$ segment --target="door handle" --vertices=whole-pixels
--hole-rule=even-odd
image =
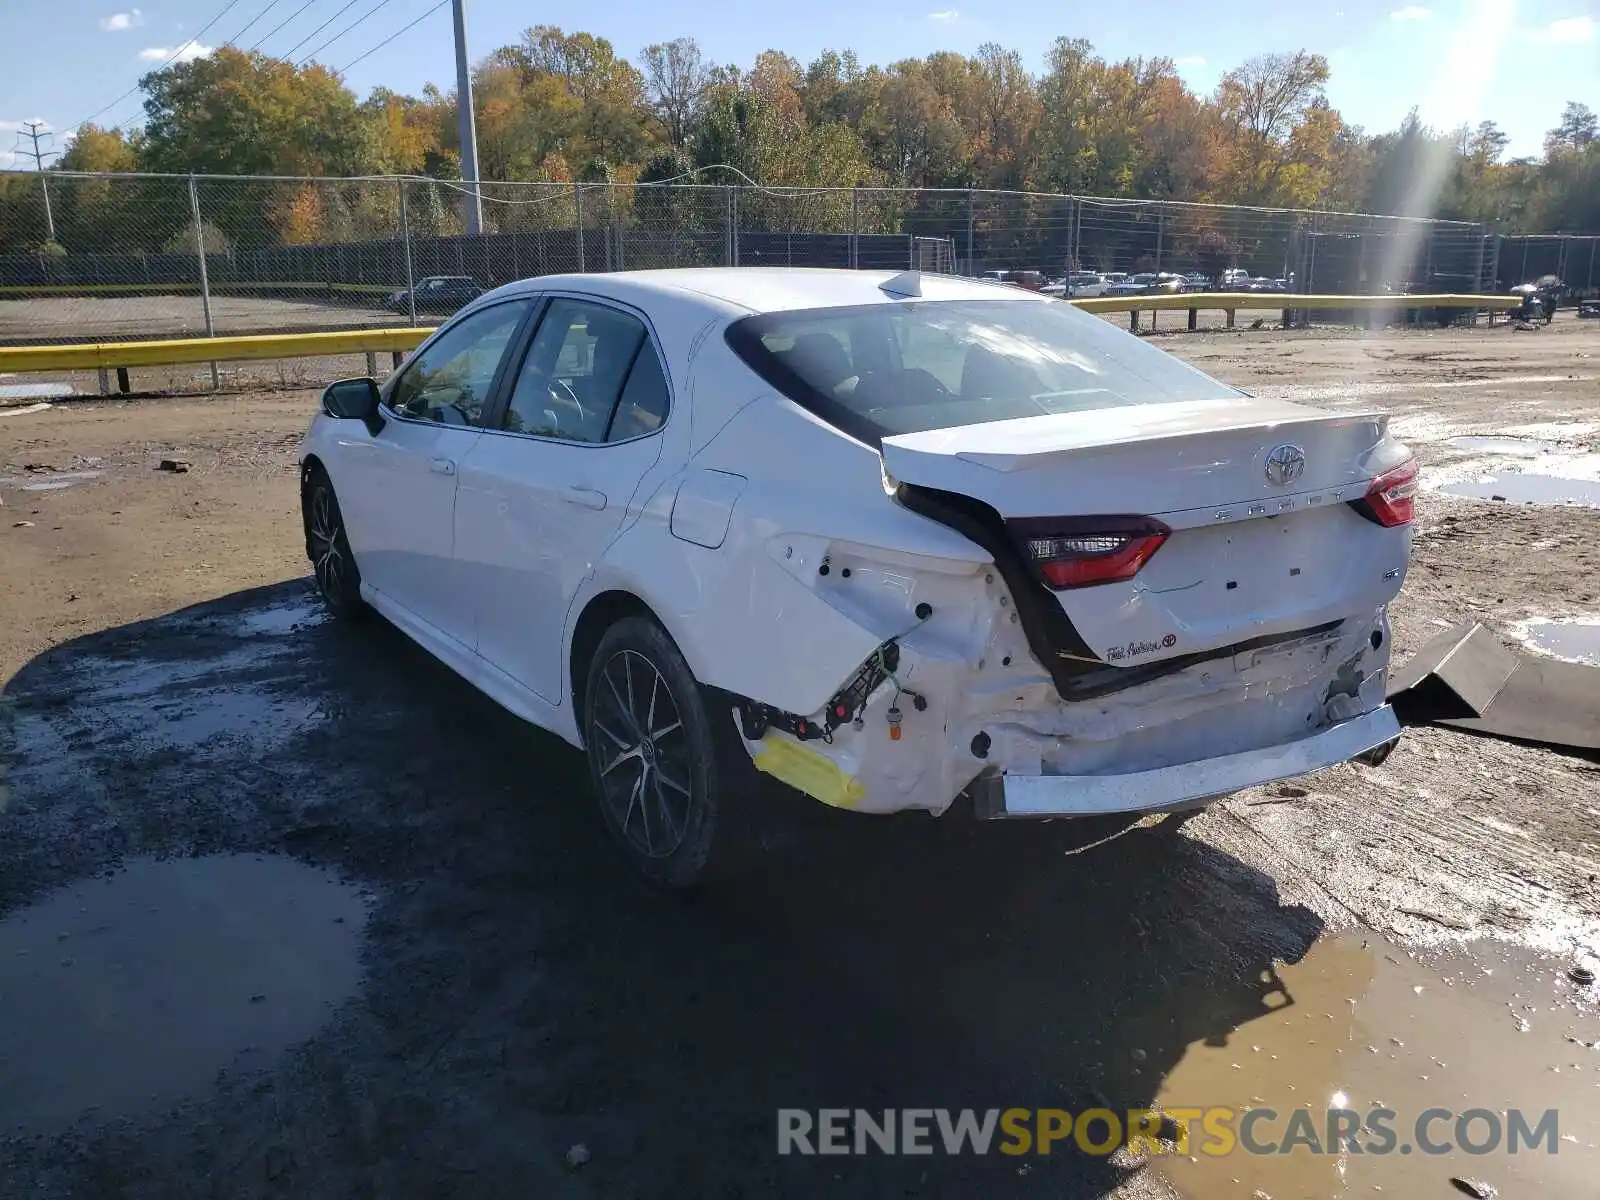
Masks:
[[[430,470],[435,473],[446,475],[454,475],[456,471],[456,465],[453,460],[446,458],[433,458],[430,463]]]
[[[595,489],[573,486],[559,488],[560,498],[569,503],[596,511],[603,510],[607,504],[607,495]]]

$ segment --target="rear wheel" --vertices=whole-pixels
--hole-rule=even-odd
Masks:
[[[651,882],[673,890],[692,887],[725,868],[731,858],[730,781],[733,775],[728,749],[733,727],[719,731],[708,713],[703,692],[675,644],[659,625],[645,616],[629,616],[616,623],[603,636],[590,663],[584,699],[583,730],[596,798],[607,829],[634,867]]]
[[[330,479],[322,465],[313,463],[307,470],[302,487],[302,503],[308,556],[312,563],[317,591],[332,614],[339,619],[354,619],[367,611],[360,593],[360,574],[349,544],[336,494]]]

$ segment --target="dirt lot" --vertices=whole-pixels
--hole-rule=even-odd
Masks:
[[[1181,1196],[1200,1197],[1457,1196],[1451,1177],[1489,1181],[1505,1196],[1589,1197],[1600,1161],[1600,1027],[1594,990],[1567,973],[1600,953],[1600,767],[1579,758],[1438,729],[1414,729],[1381,769],[1351,767],[1226,801],[1170,837],[1159,829],[1062,824],[995,827],[811,813],[787,820],[753,876],[691,903],[658,897],[632,881],[590,817],[581,758],[499,712],[385,626],[333,627],[309,600],[298,524],[294,448],[315,393],[256,391],[202,398],[72,403],[0,418],[0,1196]],[[1600,324],[1564,320],[1547,330],[1162,334],[1160,344],[1235,384],[1324,405],[1388,410],[1427,468],[1412,574],[1393,615],[1399,659],[1443,624],[1477,613],[1511,643],[1530,619],[1600,616],[1600,509],[1498,503],[1440,491],[1528,466],[1521,444],[1449,445],[1461,436],[1534,437],[1579,490],[1600,449]],[[1357,1107],[1385,1101],[1407,1122],[1425,1107],[1560,1110],[1558,1155],[1336,1155],[1100,1157],[1060,1144],[1052,1155],[779,1157],[776,1109],[1220,1106]]]
[[[198,291],[190,295],[57,297],[0,301],[0,344],[31,344],[159,337],[197,337],[205,335],[204,311]],[[353,305],[218,294],[211,298],[213,327],[218,335],[343,329],[368,325],[404,324],[392,312]]]

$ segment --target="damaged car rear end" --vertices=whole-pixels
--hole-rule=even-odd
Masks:
[[[916,279],[885,284],[882,302],[768,313],[734,321],[725,338],[735,355],[793,406],[744,450],[750,485],[735,514],[772,568],[809,590],[809,601],[784,606],[798,639],[812,603],[828,609],[828,629],[808,653],[837,680],[826,699],[777,686],[732,689],[741,733],[756,765],[824,802],[863,811],[944,810],[965,792],[981,817],[1039,817],[1163,811],[1194,807],[1248,787],[1359,759],[1381,762],[1400,732],[1383,696],[1390,649],[1386,611],[1407,571],[1417,463],[1377,413],[1339,414],[1243,394],[1091,316],[1041,298],[925,296]],[[796,505],[782,468],[763,474],[747,464],[787,452],[806,456],[821,496]]]

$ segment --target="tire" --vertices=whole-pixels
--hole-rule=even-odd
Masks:
[[[302,488],[302,507],[308,557],[312,563],[316,590],[332,615],[339,620],[359,619],[368,611],[360,592],[361,579],[359,569],[349,543],[337,497],[330,479],[322,465],[313,463],[305,472]]]
[[[675,644],[659,624],[645,616],[628,616],[614,624],[601,639],[588,667],[582,724],[595,799],[607,829],[633,867],[651,883],[664,889],[687,890],[728,874],[737,860],[734,785],[738,778],[730,718],[721,729],[707,711],[706,696]]]

